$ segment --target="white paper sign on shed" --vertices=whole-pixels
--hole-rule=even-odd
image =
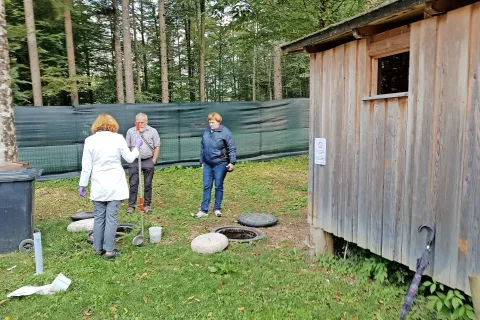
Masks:
[[[326,165],[326,139],[324,138],[315,138],[315,164],[324,165]]]

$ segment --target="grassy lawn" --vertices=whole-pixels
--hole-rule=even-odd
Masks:
[[[201,169],[185,168],[170,168],[156,172],[154,180],[153,214],[147,217],[146,226],[157,225],[165,228],[161,243],[134,247],[130,243],[135,232],[124,237],[116,244],[123,249],[123,254],[113,262],[93,255],[93,248],[86,242],[86,233],[70,233],[65,230],[73,213],[93,209],[90,202],[77,196],[78,179],[67,179],[36,183],[36,210],[35,223],[42,233],[45,274],[34,276],[35,268],[33,254],[12,253],[0,256],[0,319],[266,319],[397,319],[407,287],[360,280],[356,275],[357,261],[329,256],[313,262],[305,253],[307,189],[308,160],[305,156],[258,163],[238,164],[235,172],[228,175],[225,184],[224,217],[218,218],[211,215],[199,221],[191,217],[197,212],[201,199]],[[223,252],[212,255],[199,255],[191,251],[190,242],[196,235],[207,232],[211,227],[236,223],[236,216],[245,212],[262,212],[273,213],[279,217],[279,225],[264,230],[267,238],[254,244],[232,244]],[[6,298],[7,294],[23,285],[42,285],[50,283],[60,271],[73,281],[67,292],[47,296],[35,295],[19,298]],[[421,297],[408,319],[430,319]],[[139,222],[139,214],[126,215],[122,206],[119,222]],[[15,269],[6,271],[15,264]]]

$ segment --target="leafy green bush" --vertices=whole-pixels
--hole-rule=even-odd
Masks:
[[[428,302],[427,307],[429,310],[437,314],[437,319],[445,319],[452,320],[456,319],[465,320],[476,320],[472,305],[472,301],[470,297],[466,296],[459,291],[447,288],[442,283],[437,283],[435,279],[431,281],[426,281],[422,283],[422,287],[430,293],[427,297]]]
[[[360,272],[364,277],[374,277],[372,278],[381,283],[387,282],[388,275],[387,262],[385,259],[378,257],[373,257],[371,258],[366,258],[363,262]]]
[[[380,283],[388,283],[401,286],[406,284],[413,276],[413,272],[404,266],[394,261],[390,261],[382,257],[376,255],[351,243],[350,242],[347,247],[346,242],[335,249],[336,257],[344,259],[348,257],[350,262],[349,267],[357,276],[362,281],[372,279]]]

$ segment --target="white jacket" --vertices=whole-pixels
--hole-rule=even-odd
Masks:
[[[124,170],[121,164],[121,156],[129,163],[133,162],[138,157],[139,153],[137,147],[130,151],[125,140],[122,135],[108,131],[100,131],[85,139],[82,161],[82,168],[79,185],[86,187],[91,176],[90,199],[94,201],[102,201],[123,200],[129,198],[129,191]]]

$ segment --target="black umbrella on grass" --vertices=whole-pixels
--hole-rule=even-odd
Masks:
[[[413,304],[414,299],[421,281],[422,275],[424,271],[429,264],[430,257],[431,251],[431,245],[434,239],[435,233],[435,227],[431,224],[424,224],[419,227],[418,232],[421,232],[425,227],[428,231],[428,235],[426,247],[421,257],[417,261],[417,265],[416,272],[413,279],[409,289],[405,298],[404,304],[401,310],[400,320],[405,320],[408,312]]]

